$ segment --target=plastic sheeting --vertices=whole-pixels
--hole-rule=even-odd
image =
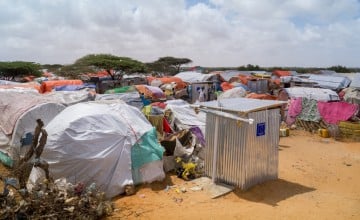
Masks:
[[[319,87],[329,89],[339,90],[347,87],[350,85],[351,81],[348,77],[338,76],[332,76],[326,75],[328,76],[310,74],[309,79],[311,81],[316,82]]]
[[[67,106],[82,102],[93,101],[95,98],[95,93],[94,93],[89,89],[82,89],[84,90],[74,91],[58,91],[45,94],[42,96],[46,97],[55,102],[60,103],[66,106]]]
[[[194,126],[198,126],[202,132],[204,134],[205,134],[205,130],[206,114],[200,111],[197,115],[194,110],[194,109],[190,107],[190,105],[186,102],[182,100],[170,100],[166,102],[167,104],[166,109],[170,109],[172,111],[174,119],[171,122],[172,128],[175,123],[180,129],[187,129]]]
[[[37,93],[29,93],[24,90],[0,90],[0,128],[5,135],[12,135],[14,127],[17,121],[20,117],[22,115],[31,108],[37,105],[44,103],[55,102],[50,99],[43,96]]]
[[[198,72],[192,71],[189,71],[185,72],[181,72],[175,75],[175,77],[177,77],[181,79],[183,81],[189,83],[202,82],[207,81],[212,77],[215,75],[211,74],[203,74]]]
[[[47,144],[43,150],[42,158],[48,162],[50,166],[50,172],[54,179],[65,177],[70,182],[82,182],[86,185],[95,182],[108,197],[112,197],[124,192],[124,186],[128,184],[135,184],[132,177],[131,148],[144,134],[152,129],[151,125],[139,110],[124,103],[118,103],[102,101],[101,103],[97,102],[80,103],[67,108],[54,118],[46,127],[48,134]]]
[[[17,121],[14,128],[12,135],[10,144],[20,150],[21,155],[24,155],[27,149],[25,148],[18,148],[22,145],[21,141],[24,136],[28,133],[33,134],[36,126],[36,120],[41,119],[44,123],[45,126],[58,114],[65,109],[64,105],[56,103],[43,103],[33,107],[25,112]]]
[[[317,100],[318,101],[339,101],[340,99],[337,93],[336,92],[329,89],[314,88],[298,87],[293,87],[291,88],[285,88],[285,90],[288,94],[290,99],[291,98],[299,98],[299,97]]]
[[[139,93],[137,91],[135,92],[127,93],[109,94],[97,94],[95,98],[95,100],[121,100],[128,104],[137,108],[140,110],[143,108],[143,102],[141,101]]]
[[[345,94],[343,98],[344,100],[345,101],[349,103],[356,104],[360,104],[360,86],[359,84],[359,88],[355,88],[351,87],[352,88],[347,88],[343,90]]]
[[[245,97],[247,93],[245,89],[241,87],[236,87],[231,89],[230,89],[224,92],[219,95],[218,99],[235,98],[241,97]]]
[[[352,80],[352,83],[351,81],[350,87],[360,89],[360,73],[356,73]]]

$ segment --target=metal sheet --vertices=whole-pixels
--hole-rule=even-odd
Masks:
[[[256,93],[260,94],[267,93],[268,91],[268,80],[266,79],[260,79],[256,80],[250,80],[247,85],[250,91]]]
[[[267,100],[263,100],[244,98],[228,98],[230,99],[217,100],[206,102],[201,102],[200,105],[202,107],[206,107],[220,109],[224,111],[241,112],[249,112],[261,110],[268,108],[272,108],[275,107],[280,106],[287,103],[288,102],[281,101]]]
[[[215,144],[218,144],[216,170],[216,176],[215,180],[239,187],[240,189],[245,190],[254,185],[269,180],[278,178],[278,148],[279,136],[280,116],[279,109],[266,110],[250,113],[249,116],[255,120],[253,125],[242,122],[239,124],[236,120],[227,118],[217,115],[211,113],[207,113],[206,127],[206,138],[207,144],[205,152],[205,175],[212,176],[213,170],[214,150]],[[218,143],[214,143],[215,122],[217,117],[219,117],[219,124]],[[257,124],[265,122],[265,134],[257,137]]]

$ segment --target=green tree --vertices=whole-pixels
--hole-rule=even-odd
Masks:
[[[72,79],[81,79],[81,75],[85,73],[95,72],[94,68],[88,67],[90,66],[86,66],[75,64],[71,64],[69,65],[65,65],[53,71],[55,74],[61,76]]]
[[[328,69],[328,70],[332,70],[339,73],[348,73],[352,71],[350,70],[344,66],[339,65],[337,66],[333,66],[329,68]]]
[[[121,57],[109,54],[91,54],[83,57],[77,60],[73,65],[76,67],[92,67],[94,71],[101,69],[106,70],[109,75],[113,79],[115,79],[115,72],[118,71],[129,73],[140,72],[144,72],[145,70],[145,66],[142,62],[132,59],[128,57]]]
[[[15,77],[22,77],[28,75],[41,76],[41,71],[40,73],[41,65],[33,62],[17,61],[13,61],[15,62],[0,62],[0,78],[6,80],[10,80],[10,81],[15,79]]]
[[[45,69],[49,72],[53,72],[57,71],[63,67],[64,67],[64,65],[58,64],[44,64],[40,66],[42,67],[40,68]]]
[[[170,74],[171,75],[173,75],[179,72],[180,72],[181,65],[188,64],[192,62],[192,60],[187,58],[177,58],[168,56],[166,57],[162,57],[160,58],[156,61],[152,63],[147,63],[148,68],[153,71],[157,71]]]
[[[245,66],[241,66],[237,68],[237,70],[242,71],[252,71],[261,70],[261,68],[257,65],[248,64]]]

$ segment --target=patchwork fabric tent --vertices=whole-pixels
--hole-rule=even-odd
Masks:
[[[5,152],[8,146],[10,145],[18,149],[22,153],[27,150],[21,146],[31,145],[31,137],[36,125],[36,119],[42,119],[46,126],[53,118],[65,108],[65,106],[57,101],[41,95],[36,92],[30,92],[27,90],[5,89],[0,91],[0,143],[0,150]]]
[[[42,154],[42,158],[48,162],[50,167],[50,173],[54,179],[65,177],[69,182],[74,183],[81,182],[87,185],[94,183],[110,198],[124,192],[124,186],[145,182],[151,182],[157,180],[161,180],[166,176],[163,170],[162,157],[164,150],[158,143],[155,130],[142,113],[134,107],[128,105],[121,101],[105,101],[81,103],[68,107],[53,119],[46,127],[48,134],[47,143]],[[42,178],[39,174],[39,169],[33,168],[30,178],[33,182]]]

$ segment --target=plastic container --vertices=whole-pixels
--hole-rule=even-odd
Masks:
[[[330,136],[328,129],[319,129],[318,132],[319,136],[325,138],[329,138]]]
[[[289,128],[281,128],[279,133],[280,135],[280,137],[285,137],[289,136]]]

